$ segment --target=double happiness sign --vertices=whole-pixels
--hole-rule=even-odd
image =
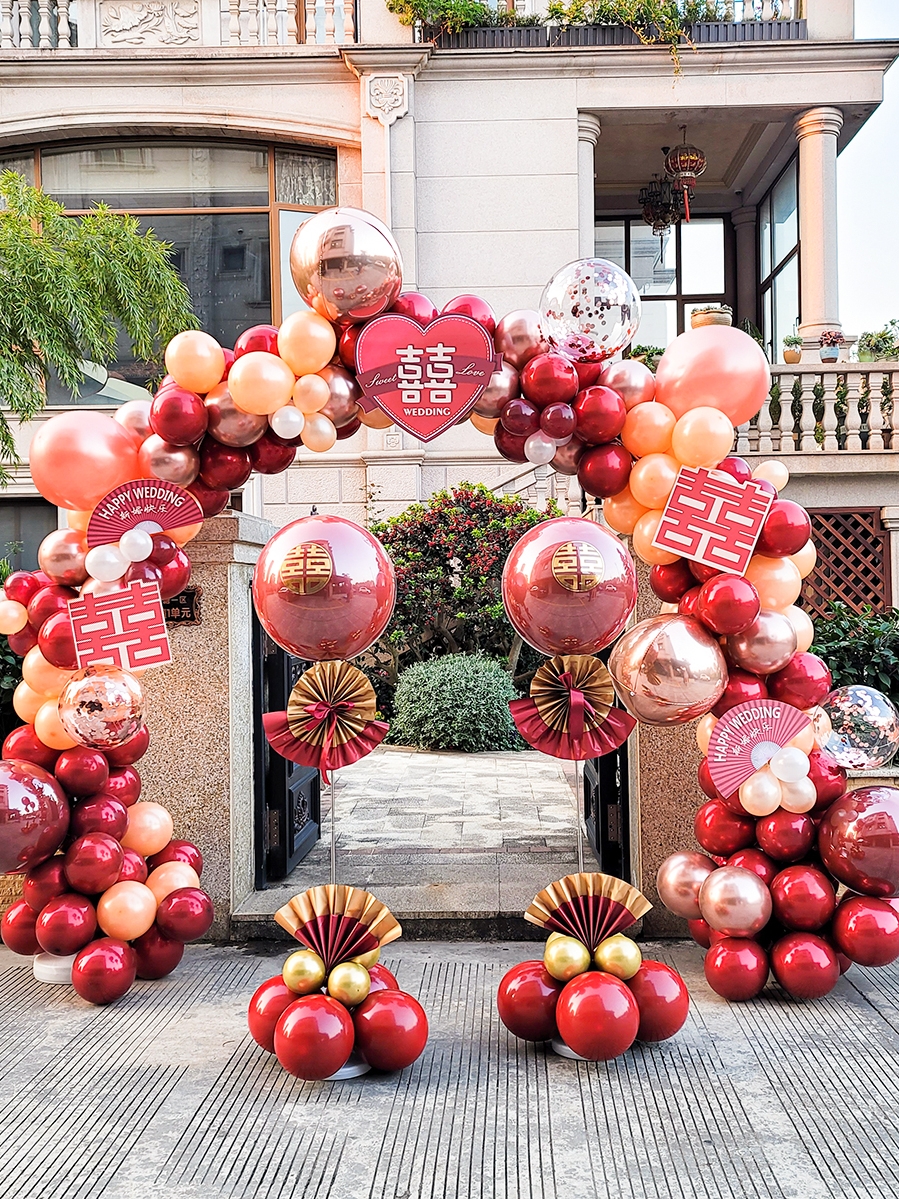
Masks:
[[[355,350],[357,379],[366,398],[387,413],[398,427],[427,443],[467,416],[494,373],[501,368],[502,361],[485,329],[471,318],[457,314],[438,317],[425,328],[406,316],[388,313],[367,323],[359,336]]]

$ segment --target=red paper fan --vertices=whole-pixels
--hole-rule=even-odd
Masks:
[[[807,727],[810,722],[808,715],[791,705],[770,699],[745,702],[730,709],[717,722],[710,737],[708,749],[708,765],[712,781],[721,796],[732,796],[746,780],[768,763],[773,755]]]
[[[617,878],[600,873],[578,873],[558,880],[538,894],[525,913],[525,920],[541,927],[575,937],[588,947],[592,953],[603,940],[630,927],[653,906],[637,889]]]
[[[126,531],[143,526],[150,532],[164,532],[202,522],[204,518],[201,507],[193,495],[175,484],[160,479],[147,478],[130,481],[120,485],[107,494],[97,505],[90,518],[87,531],[87,544],[91,547],[117,542]]]
[[[345,885],[317,886],[295,897],[275,913],[275,920],[299,941],[322,958],[328,971],[341,962],[383,946],[399,938],[402,933],[401,927],[387,907],[369,892]]]

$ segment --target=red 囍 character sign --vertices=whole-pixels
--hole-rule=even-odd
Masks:
[[[79,670],[94,665],[112,665],[125,670],[166,664],[172,660],[171,651],[158,582],[137,581],[127,588],[104,596],[86,595],[70,601],[68,606],[73,629]]]
[[[682,467],[666,505],[652,544],[656,547],[728,573],[743,575],[748,566],[774,497],[752,480],[741,484],[723,473],[700,468]]]

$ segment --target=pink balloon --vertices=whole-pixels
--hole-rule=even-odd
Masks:
[[[653,400],[655,393],[655,379],[649,368],[642,362],[636,359],[627,359],[604,365],[599,378],[600,384],[618,393],[623,400],[628,411],[638,404]]]
[[[61,413],[42,424],[31,443],[29,454],[31,474],[37,490],[52,504],[74,511],[90,511],[108,492],[121,483],[138,476],[137,449],[134,439],[127,429],[102,413],[84,410]]]
[[[761,347],[741,330],[723,326],[705,326],[687,331],[673,341],[660,360],[656,374],[655,398],[670,408],[678,418],[697,407],[716,408],[725,414],[735,427],[743,424],[758,412],[768,397],[771,384],[769,367]]]

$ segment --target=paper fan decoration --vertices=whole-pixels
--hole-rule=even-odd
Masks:
[[[708,765],[712,781],[721,796],[732,796],[746,780],[768,763],[773,755],[808,726],[811,720],[805,713],[790,705],[770,699],[746,702],[729,709],[717,722],[710,737],[708,749]]]
[[[509,707],[516,726],[524,739],[532,746],[554,757],[580,761],[604,755],[620,747],[635,727],[636,720],[622,709],[614,707],[614,690],[608,670],[600,660],[590,655],[561,655],[552,658],[538,669],[532,681],[529,698],[511,701]]]
[[[276,922],[300,942],[323,958],[327,972],[341,962],[383,946],[398,939],[402,934],[401,926],[386,906],[369,892],[346,885],[326,885],[312,888],[294,897],[274,914]]]
[[[540,892],[524,914],[525,920],[541,927],[575,937],[588,947],[592,953],[603,940],[630,927],[651,909],[652,905],[639,890],[615,877],[600,873],[578,873],[562,878]]]
[[[203,512],[195,497],[175,483],[153,478],[131,480],[120,485],[108,493],[97,505],[88,521],[87,542],[89,547],[116,543],[124,533],[138,527],[144,528],[149,532],[165,532],[203,522]]]
[[[289,760],[319,769],[325,782],[329,781],[328,772],[366,757],[385,737],[389,727],[386,722],[376,720],[376,697],[370,682],[359,669],[343,661],[325,661],[314,665],[304,672],[292,690],[286,712],[267,713],[263,717],[263,726],[267,739],[274,750]]]

